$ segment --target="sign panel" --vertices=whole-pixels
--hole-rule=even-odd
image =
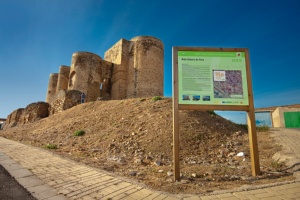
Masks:
[[[194,49],[196,50],[178,50],[178,98],[179,104],[206,105],[227,105],[242,106],[249,105],[246,67],[246,55],[240,48],[239,51],[228,51],[224,50],[216,51],[218,50],[210,51],[200,50]]]
[[[258,153],[256,130],[255,124],[254,105],[252,91],[252,85],[248,49],[244,48],[212,48],[190,47],[173,47],[173,145],[174,167],[174,179],[179,181],[180,175],[180,166],[179,152],[180,148],[179,141],[179,110],[232,110],[247,111],[247,115],[250,150],[252,173],[253,176],[260,174],[259,158]]]

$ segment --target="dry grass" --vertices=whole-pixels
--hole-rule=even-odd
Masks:
[[[291,180],[292,176],[284,172],[280,172],[283,168],[282,164],[271,159],[272,155],[280,149],[269,135],[269,132],[258,132],[259,152],[262,175],[255,178],[251,177],[248,136],[247,132],[244,128],[210,112],[186,111],[180,111],[180,167],[182,175],[180,182],[174,182],[168,174],[173,171],[172,130],[172,99],[166,99],[148,98],[146,99],[138,99],[103,101],[99,101],[82,104],[34,123],[16,127],[0,131],[2,137],[39,147],[49,144],[54,144],[58,148],[51,151],[65,157],[133,179],[145,184],[152,188],[175,193],[207,193],[215,190],[232,189],[246,184],[251,185]],[[86,133],[79,137],[72,135],[80,129]],[[246,157],[236,157],[237,152],[244,152]]]

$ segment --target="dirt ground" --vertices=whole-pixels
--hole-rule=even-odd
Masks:
[[[132,179],[136,180],[154,189],[174,193],[200,194],[212,192],[218,190],[234,189],[240,187],[284,181],[293,179],[292,175],[284,170],[284,164],[272,159],[273,155],[281,149],[274,141],[269,132],[258,132],[258,140],[261,175],[255,177],[251,177],[251,164],[249,154],[249,147],[248,134],[245,127],[235,124],[217,115],[213,112],[185,111],[180,111],[180,159],[181,181],[173,181],[173,157],[172,144],[173,140],[172,119],[172,99],[166,98],[156,101],[152,98],[138,99],[98,101],[82,104],[33,123],[6,129],[0,131],[0,136],[23,143],[47,149],[64,157]],[[81,131],[85,133],[81,136],[75,136],[74,133]]]

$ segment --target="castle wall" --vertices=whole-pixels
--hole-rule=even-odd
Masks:
[[[15,126],[24,124],[36,121],[49,116],[49,104],[45,102],[35,102],[37,103],[32,103],[28,105],[25,109],[23,108],[18,109],[12,112],[7,118],[6,124],[4,128],[14,127]]]
[[[56,92],[58,92],[60,90],[67,90],[68,88],[68,84],[70,71],[70,67],[68,66],[66,66],[62,65],[61,67],[60,65],[60,69],[59,71],[57,85]]]
[[[47,93],[46,98],[46,102],[49,103],[50,103],[53,97],[55,96],[57,87],[58,75],[58,73],[52,73],[54,74],[50,74],[49,80]]]
[[[16,110],[15,110],[10,114],[7,116],[6,126],[5,124],[4,130],[6,128],[13,127],[17,125],[22,114],[24,110],[24,108],[20,108]]]
[[[100,79],[101,81],[100,97],[103,97],[105,99],[111,99],[111,84],[112,80],[111,80],[113,72],[114,66],[114,64],[110,62],[103,60],[102,59],[101,68],[101,77]]]
[[[130,47],[132,46],[131,42],[124,39],[121,39],[114,45],[108,50],[105,53],[104,60],[108,61],[109,62],[114,63],[112,76],[111,81],[111,99],[124,99],[126,98],[128,81],[127,82],[128,74],[128,67],[129,57]]]
[[[105,52],[104,60],[114,63],[113,68],[113,72],[111,80],[111,99],[122,99],[139,97],[158,96],[163,96],[164,62],[163,64],[164,56],[164,52],[163,43],[158,39],[148,36],[140,36],[134,38],[129,41],[122,39]]]
[[[77,90],[59,90],[56,94],[52,101],[50,105],[49,111],[49,115],[53,115],[53,114],[61,112],[68,109],[81,103],[81,92]]]
[[[105,52],[104,59],[95,54],[87,52],[75,52],[72,56],[72,60],[71,67],[61,65],[59,75],[51,73],[48,88],[46,102],[50,103],[59,90],[78,90],[86,94],[86,102],[97,100],[99,97],[107,99],[120,99],[155,96],[163,96],[164,54],[164,49],[163,44],[159,39],[148,36],[140,36],[132,38],[130,41],[121,39],[109,49]]]
[[[19,123],[22,124],[34,121],[52,114],[68,109],[80,103],[80,96],[83,91],[86,95],[85,102],[94,101],[98,99],[121,99],[142,97],[163,96],[164,50],[163,44],[159,39],[148,36],[140,36],[132,38],[130,41],[123,39],[119,40],[118,42],[105,52],[105,60],[95,54],[87,52],[75,52],[72,56],[71,67],[62,65],[58,73],[50,74],[46,98],[47,103],[41,102],[31,104],[24,109],[19,109],[11,113],[7,118],[7,126],[14,126]]]
[[[133,56],[130,57],[129,65],[128,78],[127,94],[127,98],[145,97],[154,96],[163,96],[164,65],[163,61],[164,59],[164,52],[163,43],[159,40],[153,37],[145,36],[138,36],[130,40],[135,43],[134,44],[132,51]]]
[[[23,111],[22,114],[19,119],[18,124],[24,124],[40,120],[41,119],[49,116],[49,104],[45,102],[35,102],[37,103],[32,103],[27,106]]]
[[[104,56],[104,60],[111,62],[115,64],[119,64],[120,65],[122,61],[122,55],[125,54],[121,52],[125,50],[121,47],[123,47],[123,43],[127,41],[125,39],[121,39],[116,43],[109,49],[105,52]]]
[[[86,95],[86,102],[93,101],[97,100],[97,99],[100,95],[100,83],[102,82],[101,77],[101,68],[102,58],[97,55],[92,53],[86,52],[77,52],[72,55],[72,60],[70,72],[69,83],[68,90],[78,90],[85,93]]]
[[[86,94],[86,102],[98,100],[99,96],[102,99],[120,99],[155,96],[163,96],[164,54],[164,49],[163,44],[159,39],[148,36],[139,36],[133,38],[129,41],[124,39],[121,39],[109,49],[105,52],[104,59],[95,54],[88,52],[75,52],[72,57],[71,67],[62,65],[58,74],[51,74],[49,81],[46,102],[51,103],[55,100],[58,104],[59,95],[54,97],[61,90],[77,90]],[[64,101],[62,98],[60,101]]]

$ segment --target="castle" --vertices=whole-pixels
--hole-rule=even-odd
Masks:
[[[158,96],[163,96],[164,66],[164,49],[163,44],[159,39],[148,36],[138,36],[129,40],[121,39],[109,49],[105,52],[104,59],[94,53],[86,52],[75,52],[72,56],[71,66],[60,65],[59,73],[50,74],[46,98],[46,102],[39,102],[30,104],[25,108],[19,108],[8,115],[5,127],[10,127],[35,121],[53,114],[63,111],[80,103],[80,97],[81,93],[85,93],[86,97],[85,102],[94,101],[98,99],[107,99],[115,100],[131,98]]]
[[[123,99],[140,97],[159,96],[163,95],[163,84],[164,52],[163,43],[158,39],[148,36],[138,36],[129,40],[122,39],[105,52],[104,59],[95,54],[87,52],[75,52],[72,57],[71,67],[65,66],[60,67],[59,73],[50,74],[46,102],[51,104],[58,99],[60,90],[68,91],[69,90],[76,90],[85,93],[87,102],[96,100],[100,98],[111,99]]]

